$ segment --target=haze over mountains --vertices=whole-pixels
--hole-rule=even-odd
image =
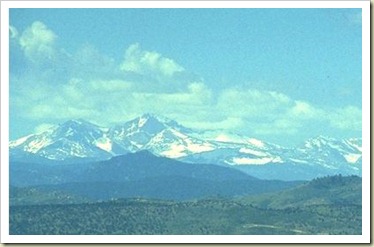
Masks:
[[[170,119],[150,114],[146,114],[125,123],[108,128],[101,127],[81,119],[68,121],[37,134],[32,134],[10,142],[10,157],[12,161],[38,160],[51,161],[102,160],[107,160],[115,156],[147,150],[157,156],[175,159],[189,163],[201,163],[227,166],[241,170],[258,178],[290,180],[310,179],[321,176],[338,174],[349,175],[361,175],[361,138],[353,138],[341,140],[321,136],[305,141],[304,145],[296,148],[288,148],[249,137],[217,131],[211,131],[193,130],[185,127]]]

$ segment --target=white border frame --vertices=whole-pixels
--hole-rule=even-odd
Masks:
[[[110,1],[93,2],[81,1],[1,1],[1,8],[1,128],[1,243],[8,243],[370,243],[370,121],[370,1],[266,1],[146,1],[126,1],[122,2]],[[335,235],[331,236],[299,235],[294,236],[284,235],[164,235],[62,235],[9,235],[9,156],[8,151],[9,127],[9,8],[28,8],[362,8],[362,14],[362,137],[362,165],[362,190],[363,194],[362,207],[362,235]]]

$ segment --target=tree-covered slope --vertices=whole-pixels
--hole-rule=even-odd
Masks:
[[[184,201],[168,201],[142,198],[128,199],[118,199],[105,202],[70,204],[21,205],[10,207],[10,234],[146,234],[241,234],[245,235],[258,234],[306,234],[310,235],[323,234],[339,234],[350,235],[361,234],[362,214],[360,181],[358,177],[347,177],[335,176],[317,179],[292,189],[277,193],[272,193],[250,197],[234,198],[213,197],[204,199]]]
[[[265,209],[225,199],[215,199],[181,202],[138,199],[139,200],[123,200],[90,204],[50,205],[26,206],[14,206],[10,208],[10,233],[16,235],[30,234],[34,235],[43,234],[93,234],[97,235],[126,234],[187,234],[191,235],[198,234],[240,234],[244,235],[277,234],[361,234],[361,208],[357,205],[338,206],[330,205],[307,207],[300,209]]]
[[[358,205],[362,205],[362,181],[361,177],[355,176],[350,176],[346,177],[338,175],[339,176],[332,176],[317,178],[311,181],[295,187],[280,192],[264,194],[256,196],[242,198],[241,201],[262,207],[282,209],[280,208],[301,207],[312,205]]]

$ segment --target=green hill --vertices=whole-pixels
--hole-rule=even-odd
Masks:
[[[293,207],[302,207],[314,205],[361,205],[362,201],[362,182],[361,177],[355,176],[344,177],[339,175],[337,176],[332,176],[317,178],[311,181],[287,190],[275,193],[269,193],[241,198],[240,201],[244,203],[248,203],[263,208],[268,208],[283,209]]]
[[[283,192],[234,199],[226,198],[215,198],[185,201],[170,201],[140,198],[130,199],[118,199],[106,202],[71,204],[57,204],[10,206],[10,234],[20,235],[29,234],[33,235],[44,234],[92,234],[96,235],[127,234],[186,234],[190,235],[205,234],[239,234],[243,235],[280,234],[286,235],[297,234],[315,235],[320,234],[339,234],[350,235],[361,234],[362,211],[361,202],[361,179],[357,177],[347,177],[336,176],[318,179]]]
[[[90,200],[86,198],[71,194],[72,193],[65,193],[61,191],[44,191],[40,189],[33,187],[16,187],[10,186],[10,194],[9,201],[10,205],[32,205],[55,204],[65,204],[80,203],[89,202]]]

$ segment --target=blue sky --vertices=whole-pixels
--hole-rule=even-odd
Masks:
[[[361,80],[361,9],[10,9],[10,137],[13,139],[67,120],[71,118],[83,118],[103,126],[124,122],[146,112],[150,112],[172,118],[189,127],[230,131],[289,146],[297,145],[307,138],[324,135],[340,138],[361,136]]]

